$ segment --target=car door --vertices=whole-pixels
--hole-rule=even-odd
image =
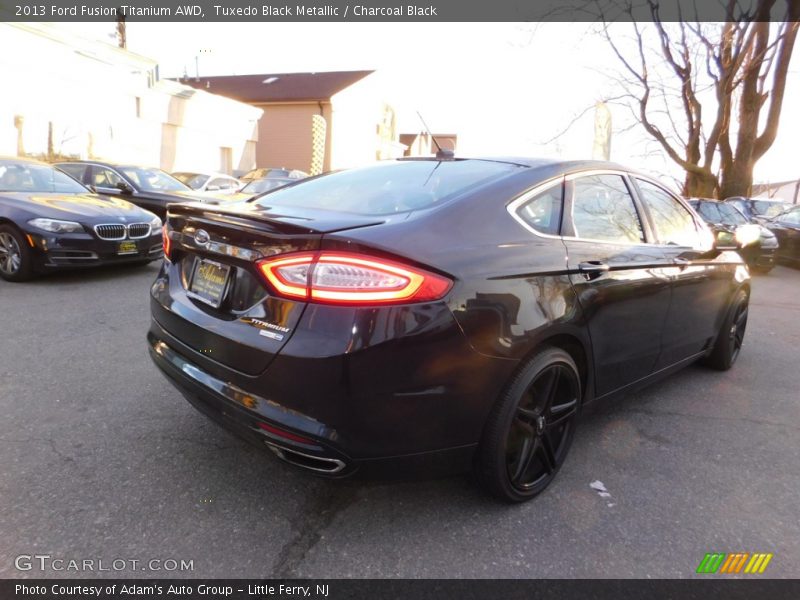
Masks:
[[[608,394],[648,376],[653,372],[661,350],[662,327],[668,312],[670,299],[670,282],[663,270],[669,264],[658,246],[647,243],[647,226],[634,199],[627,176],[619,172],[590,172],[569,176],[565,192],[565,213],[562,231],[567,251],[571,282],[584,312],[591,340],[595,366],[595,392],[597,397]]]
[[[100,165],[90,165],[88,170],[89,184],[93,186],[98,193],[122,197],[123,192],[121,186],[128,186],[121,176],[111,169]]]
[[[733,272],[731,263],[717,263],[711,251],[711,241],[690,210],[682,201],[654,182],[637,177],[634,180],[641,204],[650,221],[657,242],[671,264],[666,271],[671,277],[672,297],[662,337],[662,353],[656,367],[664,368],[693,356],[707,349],[718,330],[720,316],[730,295],[730,283]]]

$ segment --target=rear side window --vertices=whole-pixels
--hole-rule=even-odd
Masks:
[[[538,194],[517,208],[516,213],[524,222],[537,232],[553,235],[559,235],[563,200],[563,185],[561,183]]]
[[[658,244],[694,247],[700,244],[700,239],[694,219],[688,210],[676,199],[660,188],[648,182],[637,179],[637,184],[641,192],[642,201],[650,215],[654,226]]]
[[[513,164],[480,160],[435,161],[431,160],[411,160],[382,163],[372,166],[338,172],[301,182],[292,186],[276,190],[268,195],[253,201],[262,206],[291,206],[353,213],[365,215],[385,215],[428,208],[442,203],[474,187],[503,178],[524,168]]]
[[[83,178],[87,167],[87,165],[81,164],[57,164],[56,167],[60,170],[66,173],[83,184]]]
[[[575,236],[579,238],[621,243],[635,243],[644,242],[643,229],[632,197],[622,177],[618,175],[592,175],[574,180],[572,219]]]

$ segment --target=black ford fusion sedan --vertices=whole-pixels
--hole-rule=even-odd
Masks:
[[[60,268],[76,268],[110,263],[149,262],[162,257],[161,221],[157,216],[125,201],[100,196],[91,192],[72,178],[44,163],[18,158],[0,158],[0,277],[10,281],[23,281],[37,274]]]
[[[224,207],[193,204],[171,206],[165,231],[166,261],[151,290],[152,322],[147,341],[154,362],[195,407],[216,421],[294,465],[321,474],[446,472],[473,469],[487,490],[509,501],[525,501],[545,489],[565,461],[583,404],[635,388],[700,359],[719,369],[729,369],[739,354],[748,320],[749,271],[735,252],[715,250],[709,230],[685,202],[651,179],[611,163],[505,159],[404,159],[323,176]]]

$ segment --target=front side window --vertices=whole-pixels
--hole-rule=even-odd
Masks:
[[[637,179],[637,183],[641,193],[642,201],[650,215],[654,225],[657,242],[661,244],[694,247],[699,245],[700,239],[695,222],[691,214],[680,202],[665,191],[649,182]]]
[[[95,187],[110,188],[116,188],[123,181],[121,177],[113,171],[104,167],[94,166],[92,169],[92,183]]]
[[[608,174],[582,177],[574,181],[572,219],[575,236],[579,238],[621,243],[637,243],[644,242],[643,229],[632,197],[622,177]]]
[[[563,185],[561,183],[538,194],[520,206],[517,210],[517,214],[523,221],[537,232],[553,235],[559,235],[562,209]]]

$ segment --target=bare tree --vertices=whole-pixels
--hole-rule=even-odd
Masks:
[[[624,74],[619,81],[635,118],[673,161],[685,170],[683,191],[686,196],[721,197],[750,194],[754,166],[773,144],[777,134],[789,67],[800,22],[800,0],[753,0],[751,12],[743,11],[739,0],[725,0],[725,22],[714,24],[701,22],[695,12],[695,21],[685,20],[678,3],[678,20],[671,24],[661,17],[658,0],[650,0],[634,5],[631,0],[621,0],[622,12],[633,32],[633,51],[625,48],[604,17],[602,33],[621,63]],[[636,21],[641,5],[649,10],[649,22]],[[770,18],[782,9],[783,22],[770,23]]]

